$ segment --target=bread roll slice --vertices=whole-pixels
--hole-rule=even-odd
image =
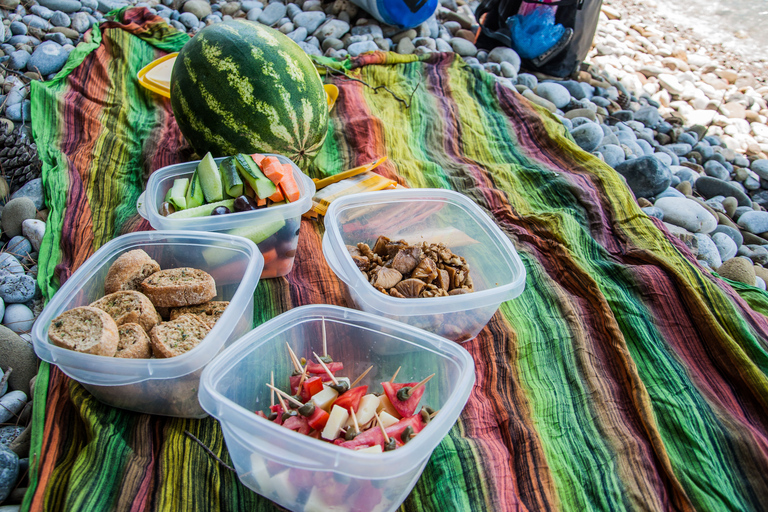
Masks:
[[[136,323],[126,323],[118,327],[119,341],[115,357],[122,358],[151,358],[152,352],[149,337],[143,327]]]
[[[181,316],[174,320],[156,325],[150,333],[150,338],[153,354],[159,358],[165,358],[177,356],[186,352],[194,348],[203,340],[211,329],[201,320],[195,315],[187,314]]]
[[[101,309],[88,306],[82,306],[66,311],[54,319],[50,325],[48,335],[53,344],[63,348],[83,353],[113,357],[115,355],[119,340],[118,328],[112,317]]]
[[[229,303],[228,301],[209,301],[202,304],[171,309],[170,314],[170,319],[173,320],[184,314],[194,314],[204,321],[208,327],[212,329],[224,312]]]
[[[95,307],[108,313],[115,321],[118,326],[128,323],[138,323],[146,332],[150,332],[152,328],[162,320],[149,298],[140,292],[132,290],[112,293],[90,304],[91,307]]]
[[[179,307],[197,305],[208,301],[216,296],[216,288],[214,278],[204,271],[199,269],[185,267],[179,268],[162,270],[153,274],[140,283],[141,291],[148,296],[155,306],[164,307]]]
[[[110,294],[118,291],[129,290],[138,290],[141,282],[150,275],[160,270],[159,264],[155,261],[144,251],[140,249],[136,249],[127,252],[119,256],[109,268],[105,282],[105,293]]]

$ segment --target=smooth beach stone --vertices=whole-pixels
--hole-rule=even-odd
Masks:
[[[768,212],[764,211],[752,211],[750,212],[746,212],[739,217],[737,224],[742,228],[751,233],[756,234],[762,233],[768,231]]]
[[[616,171],[623,175],[626,180],[628,185],[636,197],[653,197],[668,188],[671,181],[671,173],[668,167],[654,157],[640,157],[618,164],[615,168]]]
[[[743,236],[739,230],[727,225],[719,224],[715,230],[709,235],[713,236],[717,233],[721,233],[727,235],[733,240],[736,245],[737,249],[743,244]]]
[[[456,53],[461,56],[473,56],[477,54],[477,48],[472,42],[462,38],[458,37],[453,37],[450,41],[451,46]]]
[[[11,238],[5,248],[5,252],[11,254],[20,261],[24,261],[33,252],[31,242],[23,236],[19,235]]]
[[[260,8],[255,8],[251,9],[247,12],[246,19],[250,21],[258,21],[258,20],[262,14],[263,10]]]
[[[572,97],[578,100],[584,99],[588,97],[586,90],[582,85],[582,83],[575,80],[566,80],[558,83],[566,89]]]
[[[634,120],[634,112],[630,110],[620,110],[612,113],[612,121],[614,120],[620,122],[625,122]]]
[[[752,162],[750,169],[758,175],[762,179],[768,181],[768,159],[760,159]]]
[[[677,137],[677,143],[687,144],[692,147],[698,144],[698,140],[696,135],[689,132],[684,132]]]
[[[736,244],[729,236],[724,233],[715,233],[711,235],[712,240],[717,248],[723,262],[727,261],[736,255],[738,248]]]
[[[29,242],[34,251],[39,251],[41,242],[44,235],[46,226],[43,221],[36,219],[28,219],[22,222],[22,234]]]
[[[677,176],[682,180],[680,181],[686,181],[692,184],[694,184],[696,180],[700,175],[694,171],[690,169],[686,168],[682,168],[682,169],[674,173]]]
[[[30,55],[27,51],[23,50],[19,50],[12,53],[9,58],[7,62],[7,66],[12,69],[17,70],[21,70],[25,68],[29,60]]]
[[[761,245],[750,244],[740,246],[737,253],[740,256],[744,256],[756,263],[764,266],[768,265],[768,249]]]
[[[722,264],[722,260],[719,252],[714,242],[707,234],[699,233],[694,233],[698,243],[698,248],[699,252],[697,258],[706,261],[710,268],[715,269],[719,268]]]
[[[684,156],[691,152],[692,148],[690,144],[683,143],[679,143],[669,144],[663,146],[668,149],[678,156]]]
[[[749,258],[741,256],[737,257],[733,257],[724,262],[718,270],[718,274],[722,277],[730,280],[739,282],[750,285],[754,284],[756,275],[753,263]]]
[[[13,417],[19,413],[27,403],[27,396],[23,391],[15,390],[6,394],[0,398],[0,423],[6,423]]]
[[[650,217],[653,217],[663,221],[664,219],[664,214],[662,210],[658,208],[654,207],[645,207],[640,209]]]
[[[657,152],[652,154],[652,156],[658,159],[663,163],[666,165],[671,166],[672,164],[672,160],[671,156],[665,153],[661,152]],[[675,177],[673,174],[673,178]]]
[[[644,156],[651,156],[654,154],[654,150],[650,143],[647,141],[643,139],[638,138],[637,142],[636,140],[637,145],[641,148]]]
[[[634,114],[634,120],[637,121],[650,128],[654,128],[661,121],[661,117],[657,109],[649,106],[639,108]]]
[[[306,29],[309,34],[313,33],[326,19],[325,13],[318,11],[312,11],[310,12],[303,12],[296,15],[293,19],[294,24],[298,27],[302,27]],[[353,31],[352,35],[357,35],[359,34]],[[377,27],[381,33],[381,29]],[[360,27],[352,27],[355,28],[362,28]]]
[[[620,130],[614,133],[618,139],[620,143],[625,144],[632,143],[636,142],[637,138],[634,132],[622,130]]]
[[[526,86],[530,89],[535,90],[538,84],[538,80],[535,76],[528,73],[522,73],[518,75],[518,84]]]
[[[764,291],[766,290],[766,283],[760,276],[756,276],[754,286]]]
[[[300,27],[285,35],[297,43],[305,40],[308,34],[307,29],[303,27]]]
[[[82,6],[81,2],[74,0],[38,0],[38,4],[49,9],[53,11],[61,11],[65,13],[71,13],[76,12],[81,10]]]
[[[11,425],[7,425],[9,426],[0,427],[0,446],[6,448],[10,448],[9,445],[24,431],[25,427],[21,426]]]
[[[625,155],[623,150],[620,146],[616,145],[609,144],[609,145],[600,146],[598,149],[603,156],[605,161],[609,166],[614,167],[621,163],[625,160]]]
[[[25,100],[21,104],[9,105],[6,109],[5,113],[6,117],[12,121],[19,122],[29,122],[31,115],[31,104],[30,100]]]
[[[600,96],[595,96],[591,98],[591,101],[597,105],[600,106],[604,108],[608,108],[611,104],[610,100]]]
[[[518,54],[511,48],[503,46],[497,46],[488,53],[487,59],[491,62],[502,63],[506,62],[512,65],[516,73],[519,73],[521,65],[521,60]],[[535,89],[535,82],[533,87],[529,86],[531,89]]]
[[[707,161],[707,160],[711,159],[714,154],[714,150],[709,146],[703,145],[700,143],[694,146],[693,150],[699,153],[703,161]]]
[[[13,389],[21,391],[30,397],[29,381],[37,374],[37,370],[38,359],[31,344],[27,342],[10,329],[4,326],[0,325],[0,353],[2,356],[0,363],[3,369],[13,368],[8,382]]]
[[[287,14],[287,7],[283,3],[277,2],[272,2],[265,7],[258,19],[258,22],[268,26],[271,26],[275,24]]]
[[[57,43],[52,41],[47,41],[42,43],[36,48],[27,64],[28,71],[38,71],[44,76],[57,72],[62,68],[68,57],[69,51]]]
[[[585,151],[590,152],[596,149],[603,138],[603,131],[599,124],[589,122],[591,123],[585,123],[573,129],[570,133],[579,147]]]
[[[355,57],[362,54],[367,52],[378,51],[379,49],[375,42],[371,41],[364,41],[351,44],[347,49],[347,50],[351,56]]]
[[[24,333],[30,331],[34,322],[34,314],[25,304],[8,304],[2,321],[3,325],[7,327],[18,334]]]
[[[17,455],[9,449],[4,447],[0,447],[0,502],[5,500],[11,492],[18,478],[19,470],[19,460]]]
[[[21,226],[24,220],[31,218],[35,218],[37,210],[33,201],[26,197],[20,197],[11,200],[6,204],[2,211],[0,218],[3,233],[10,237],[16,236],[21,234]]]
[[[5,303],[9,305],[6,309],[5,317],[9,312],[10,305],[15,304],[23,303],[33,298],[35,291],[35,280],[31,277],[25,274],[8,274],[0,276],[0,297]]]
[[[571,96],[567,89],[561,85],[551,82],[542,82],[544,83],[539,83],[535,90],[537,95],[550,101],[558,108],[564,108],[571,100]]]
[[[752,202],[742,189],[733,182],[724,181],[710,176],[702,176],[696,180],[695,187],[697,192],[707,199],[718,195],[729,196],[733,196],[737,201],[740,206],[752,206]]]
[[[71,21],[70,17],[66,14],[60,11],[56,11],[49,21],[53,26],[60,27],[68,27],[71,25]]]
[[[731,216],[736,222],[743,214],[748,213],[753,211],[755,210],[751,207],[747,206],[738,206],[735,210],[733,215]]]
[[[5,252],[1,252],[0,255],[0,275],[13,274],[24,274],[24,268],[17,258],[12,255]]]
[[[656,199],[663,198],[685,198],[684,194],[672,186],[667,188],[667,189],[656,195]]]
[[[71,28],[82,34],[88,30],[91,26],[92,22],[86,13],[76,13],[71,16]]]
[[[704,165],[704,170],[707,175],[720,180],[727,181],[729,178],[730,174],[726,168],[722,164],[718,162],[713,160],[708,160]]]
[[[350,30],[350,24],[338,19],[329,19],[316,30],[314,35],[321,40],[328,38],[340,39]]]

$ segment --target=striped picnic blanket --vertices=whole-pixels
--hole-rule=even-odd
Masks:
[[[375,52],[341,64],[322,61],[359,80],[351,80],[327,69],[325,80],[341,90],[331,118],[328,139],[309,173],[320,178],[388,156],[376,172],[405,186],[460,190],[487,211],[516,245],[528,272],[525,292],[502,307],[476,339],[464,345],[476,362],[476,383],[461,418],[434,452],[403,511],[619,510],[759,510],[768,508],[768,327],[766,294],[752,287],[727,282],[702,269],[684,246],[669,237],[661,225],[641,212],[618,174],[576,146],[556,119],[449,53],[418,57]],[[135,203],[150,171],[191,157],[166,102],[139,87],[135,73],[155,58],[181,47],[186,38],[143,9],[131,9],[91,33],[91,44],[79,47],[54,82],[33,84],[32,101],[34,134],[43,164],[43,182],[51,214],[40,255],[40,284],[47,298],[97,247],[124,232],[149,228],[136,214]],[[274,510],[275,505],[247,489],[183,432],[188,430],[226,462],[231,462],[217,421],[171,419],[126,412],[102,405],[53,366],[43,365],[36,388],[31,483],[22,510],[172,510],[241,511]],[[263,280],[255,291],[257,324],[296,306],[313,303],[345,304],[341,285],[325,263],[321,251],[322,222],[302,220],[295,269],[285,278]]]

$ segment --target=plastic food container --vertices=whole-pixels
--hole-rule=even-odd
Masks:
[[[333,201],[325,216],[325,233],[322,244],[323,253],[331,269],[345,284],[347,304],[358,309],[397,320],[460,342],[472,339],[480,332],[503,302],[519,295],[524,290],[526,273],[519,256],[507,236],[499,229],[491,218],[466,196],[452,191],[437,189],[408,189],[350,195]],[[442,242],[456,254],[465,258],[469,266],[475,292],[463,295],[429,298],[396,298],[380,292],[369,283],[366,275],[357,268],[346,247],[365,242],[372,248],[379,235],[395,240],[405,239],[408,243],[429,242]]]
[[[199,161],[177,164],[161,168],[151,174],[145,191],[137,200],[137,208],[140,215],[149,221],[152,227],[157,230],[188,230],[229,233],[249,238],[257,244],[264,258],[264,268],[261,278],[272,278],[286,275],[291,271],[298,242],[301,215],[310,209],[315,191],[315,183],[285,156],[266,154],[277,157],[282,163],[290,163],[293,168],[293,175],[300,190],[300,199],[294,202],[251,211],[222,215],[180,219],[173,219],[161,215],[159,211],[167,192],[176,178],[191,177]],[[224,158],[214,159],[218,165]]]
[[[169,231],[163,232],[147,231],[127,234],[111,240],[94,253],[64,284],[49,302],[34,325],[32,335],[35,352],[42,359],[58,366],[66,374],[80,383],[100,401],[109,405],[138,412],[170,416],[199,418],[207,416],[197,401],[200,372],[221,349],[250,330],[253,324],[253,294],[263,267],[263,259],[255,244],[245,238],[216,233]],[[217,300],[231,301],[223,315],[203,341],[187,353],[167,359],[123,359],[80,353],[55,346],[49,341],[48,331],[51,321],[64,311],[88,304],[104,296],[104,282],[110,265],[122,254],[132,249],[142,249],[164,269],[179,267],[192,267],[201,269],[212,275],[216,282]]]
[[[466,403],[474,383],[474,365],[471,356],[460,346],[436,335],[396,322],[362,312],[329,305],[311,305],[293,309],[265,323],[244,336],[223,352],[203,371],[199,399],[203,408],[220,421],[228,449],[240,479],[247,487],[293,511],[366,510],[393,511],[402,503],[418,479],[433,451],[454,424]],[[360,383],[369,385],[369,392],[382,391],[380,383],[388,380],[401,365],[396,382],[417,382],[433,373],[437,374],[426,385],[420,405],[428,405],[439,412],[425,428],[408,443],[393,451],[376,454],[360,453],[289,430],[256,415],[254,411],[267,409],[270,404],[270,391],[266,385],[273,371],[277,388],[287,390],[292,369],[286,342],[299,357],[312,357],[312,351],[322,353],[322,324],[326,326],[328,354],[344,364],[343,375],[354,379],[372,364],[372,369]]]

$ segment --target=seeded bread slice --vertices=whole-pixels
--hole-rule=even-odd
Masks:
[[[116,352],[119,340],[118,327],[110,315],[100,309],[87,306],[83,306],[66,311],[54,319],[51,323],[48,334],[52,343],[60,347],[79,352],[112,357]]]
[[[229,304],[229,301],[209,301],[202,304],[172,309],[170,313],[170,319],[173,320],[184,314],[192,314],[196,315],[207,324],[209,328],[212,328],[222,315]]]
[[[112,293],[90,304],[90,306],[98,308],[108,313],[115,321],[118,326],[128,323],[137,323],[148,333],[154,326],[162,321],[162,320],[149,298],[140,292],[132,290]]]
[[[126,323],[118,327],[119,340],[117,350],[115,357],[122,358],[151,358],[152,352],[149,337],[141,325],[134,323]]]
[[[203,270],[188,267],[162,270],[153,274],[144,280],[140,286],[143,293],[148,296],[155,306],[164,307],[179,307],[197,305],[208,301],[216,296],[216,286],[213,277]]]
[[[139,290],[139,284],[148,276],[160,270],[159,264],[154,260],[144,251],[140,249],[136,249],[127,252],[119,256],[109,268],[105,282],[105,293],[110,294],[118,291],[129,290]]]
[[[187,314],[181,316],[174,320],[156,325],[150,333],[150,338],[153,354],[158,358],[165,358],[177,356],[186,352],[194,348],[203,340],[211,329],[200,319],[195,315]]]

